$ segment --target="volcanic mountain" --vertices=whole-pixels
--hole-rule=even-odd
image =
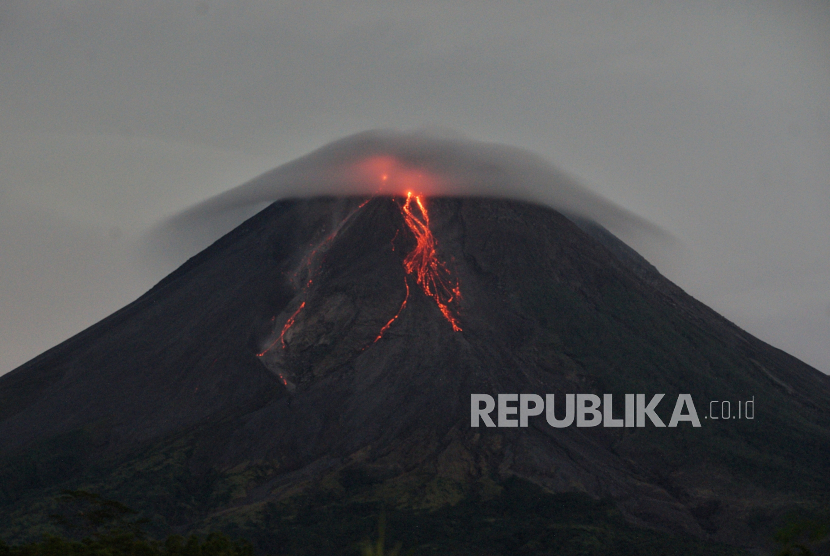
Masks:
[[[381,507],[388,511],[391,533],[424,553],[440,550],[452,554],[640,553],[729,554],[765,545],[786,512],[819,510],[830,492],[830,378],[746,333],[689,296],[599,224],[532,204],[496,199],[410,196],[326,197],[275,202],[181,266],[135,302],[0,379],[0,537],[19,541],[47,530],[52,497],[62,489],[85,488],[136,507],[158,531],[218,528],[254,539],[263,552],[278,554],[351,553],[353,542],[370,532]],[[471,394],[552,394],[562,407],[567,393],[612,394],[620,419],[626,394],[666,394],[657,412],[667,424],[678,394],[690,394],[702,426],[683,421],[676,427],[550,427],[543,415],[530,418],[525,428],[471,427]],[[722,401],[730,401],[731,417],[751,399],[754,418],[724,418]]]

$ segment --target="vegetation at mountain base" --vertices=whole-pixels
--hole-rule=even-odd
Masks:
[[[0,556],[253,556],[254,552],[251,546],[243,541],[232,541],[222,533],[211,533],[205,539],[195,535],[186,537],[171,535],[163,542],[138,538],[130,532],[113,531],[78,541],[56,536],[47,536],[44,541],[9,547],[0,541]]]
[[[785,524],[776,531],[774,538],[779,547],[776,556],[816,556],[820,554],[830,554],[830,511],[826,510],[819,515],[812,517],[790,516]]]
[[[441,554],[462,556],[559,555],[571,556],[597,554],[629,556],[642,555],[738,556],[747,554],[738,548],[631,526],[609,501],[595,500],[579,493],[551,494],[530,482],[514,478],[500,484],[487,484],[454,505],[420,511],[393,508],[382,502],[360,501],[372,491],[370,481],[353,478],[346,492],[337,494],[330,489],[319,489],[231,517],[213,519],[209,524],[210,533],[185,537],[173,535],[160,542],[149,539],[142,528],[147,522],[132,512],[109,513],[109,508],[127,508],[87,493],[63,495],[64,516],[73,518],[64,536],[48,535],[44,540],[11,547],[0,545],[0,556],[106,555],[189,556],[249,556],[255,553],[272,556],[310,556],[323,554],[334,556],[389,556]],[[79,540],[79,530],[90,534]]]
[[[163,541],[148,539],[143,527],[148,521],[138,517],[138,512],[117,501],[105,499],[95,493],[81,490],[71,491],[66,490],[56,500],[60,512],[48,516],[63,531],[64,535],[46,534],[42,540],[13,546],[0,542],[0,556],[253,556],[253,548],[247,541],[241,540],[234,541],[222,533],[210,532],[203,538],[195,534],[185,537],[178,535],[170,535]]]
[[[368,538],[364,539],[360,544],[360,550],[361,556],[400,556],[403,544],[399,541],[393,548],[389,550],[386,549],[386,512],[382,512],[379,518],[377,539],[373,541]],[[414,548],[405,553],[408,556],[414,554]]]

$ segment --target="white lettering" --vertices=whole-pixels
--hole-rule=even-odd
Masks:
[[[654,410],[664,396],[664,394],[658,394],[654,395],[648,405],[645,405],[645,394],[636,394],[636,427],[645,427],[645,416],[648,416],[649,418],[656,427],[665,427],[665,425],[660,418],[654,411]]]
[[[528,427],[528,417],[541,414],[544,410],[544,402],[540,395],[533,394],[520,394],[519,417],[519,427]],[[533,402],[533,407],[529,406],[529,402]]]
[[[624,423],[623,419],[613,419],[612,394],[603,394],[603,427],[623,427]]]
[[[693,427],[700,427],[701,425],[690,394],[679,394],[672,416],[670,420],[669,427],[676,427],[679,421],[687,421],[692,423]],[[688,413],[681,413],[684,406],[688,408]]]
[[[573,423],[575,411],[574,394],[566,394],[566,407],[565,418],[561,420],[556,419],[554,412],[554,394],[546,394],[546,419],[549,425],[555,428],[564,428],[569,426]]]
[[[518,420],[514,419],[508,419],[507,416],[516,414],[518,411],[518,407],[506,405],[509,402],[513,402],[518,401],[518,394],[498,394],[498,427],[518,427]]]
[[[479,419],[483,420],[487,427],[496,427],[492,419],[489,415],[495,407],[495,401],[492,396],[484,394],[471,394],[471,427],[479,427]],[[485,407],[481,408],[481,401],[485,401]]]
[[[591,427],[599,425],[602,420],[602,415],[598,408],[601,403],[599,396],[592,394],[577,394],[577,427]],[[589,413],[592,418],[587,418]]]

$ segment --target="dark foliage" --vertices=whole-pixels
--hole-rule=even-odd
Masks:
[[[78,541],[56,536],[48,536],[41,542],[9,547],[0,541],[0,556],[253,556],[253,548],[245,541],[233,541],[221,533],[212,533],[203,538],[193,535],[186,538],[179,536],[170,536],[163,542],[138,538],[135,533],[114,530],[107,533]]]

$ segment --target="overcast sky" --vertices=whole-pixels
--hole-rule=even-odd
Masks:
[[[144,235],[160,220],[338,138],[368,129],[446,127],[474,139],[518,146],[540,154],[598,194],[667,231],[682,244],[671,249],[634,244],[678,285],[755,335],[828,373],[830,366],[830,2],[774,2],[589,2],[368,2],[162,1],[4,0],[0,2],[0,374],[10,370],[134,300],[176,266],[173,261],[149,260],[141,247]]]

